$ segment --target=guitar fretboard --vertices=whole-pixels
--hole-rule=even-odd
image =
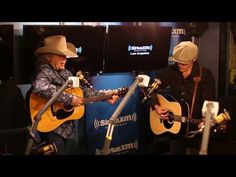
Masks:
[[[101,101],[112,98],[113,94],[114,95],[116,94],[114,93],[106,95],[97,96],[86,98],[83,99],[84,104],[96,102]]]
[[[172,120],[185,123],[189,122],[191,124],[198,124],[203,121],[201,120],[203,119],[190,119],[187,117],[175,115],[170,115],[170,120]]]

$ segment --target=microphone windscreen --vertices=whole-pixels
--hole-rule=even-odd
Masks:
[[[78,71],[76,74],[76,75],[80,80],[84,78],[83,73],[82,75],[82,71]]]

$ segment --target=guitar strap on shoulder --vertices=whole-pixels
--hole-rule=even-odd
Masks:
[[[190,113],[190,118],[192,118],[193,111],[195,100],[196,95],[198,86],[198,84],[201,80],[202,74],[202,68],[204,67],[200,66],[200,71],[199,69],[200,75],[199,76],[195,76],[193,79],[195,83],[194,88],[193,96],[192,97],[192,101]]]

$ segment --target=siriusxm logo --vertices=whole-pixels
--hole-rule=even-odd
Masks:
[[[109,154],[118,154],[127,153],[128,151],[133,149],[136,150],[138,149],[138,141],[136,140],[133,142],[129,143],[120,145],[120,146],[115,147],[111,147],[109,150]],[[95,154],[96,155],[103,155],[103,150],[99,149],[96,149]]]
[[[186,32],[184,28],[173,28],[172,31],[172,35],[186,35]]]
[[[133,46],[129,45],[128,47],[128,51],[137,51],[135,52],[142,51],[148,51],[148,50],[152,51],[153,49],[153,45],[145,46]]]
[[[137,46],[128,45],[128,51],[130,55],[150,55],[150,53],[153,49],[153,45]]]
[[[137,118],[137,117],[136,113],[134,113],[132,114],[120,117],[117,118],[117,122],[116,123],[120,125],[123,123],[123,124],[128,122],[131,121],[136,122]],[[107,126],[109,124],[109,120],[107,119],[100,120],[94,119],[94,128],[97,129],[100,127]]]

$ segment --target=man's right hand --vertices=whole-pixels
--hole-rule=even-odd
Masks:
[[[166,109],[158,105],[155,105],[154,107],[156,112],[160,117],[161,119],[165,120],[169,118],[169,111]]]

